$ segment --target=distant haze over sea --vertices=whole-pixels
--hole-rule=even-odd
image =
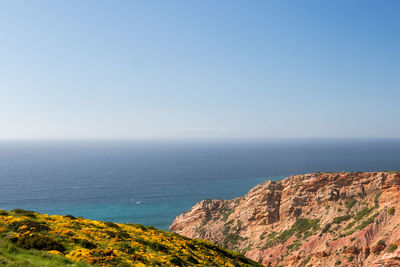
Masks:
[[[107,221],[140,223],[166,229],[177,215],[186,211],[198,201],[208,198],[233,198],[243,195],[252,187],[268,179],[280,179],[293,174],[330,171],[371,171],[400,170],[400,139],[275,139],[259,140],[179,140],[93,141],[82,140],[72,141],[0,141],[0,209],[23,208],[51,214],[68,214]]]

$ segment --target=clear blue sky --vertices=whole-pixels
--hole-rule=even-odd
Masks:
[[[229,1],[77,1],[9,1],[0,1],[0,138],[143,138],[222,137],[400,137],[400,1]]]

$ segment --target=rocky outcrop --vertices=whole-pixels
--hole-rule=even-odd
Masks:
[[[246,256],[267,266],[400,266],[400,233],[400,172],[341,173],[317,173],[291,176],[280,181],[267,181],[252,188],[246,196],[230,200],[204,200],[197,204],[189,211],[177,217],[170,227],[170,231],[194,238],[207,239],[227,248],[243,252]]]

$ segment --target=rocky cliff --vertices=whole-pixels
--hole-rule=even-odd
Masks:
[[[267,181],[251,189],[247,195],[231,200],[204,200],[197,204],[189,211],[177,217],[170,227],[170,231],[189,237],[206,239],[233,250],[244,252],[246,256],[267,266],[400,266],[400,200],[400,172],[376,172],[358,173],[317,173],[292,176],[280,181]]]

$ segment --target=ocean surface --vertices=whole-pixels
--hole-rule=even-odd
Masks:
[[[369,171],[400,170],[400,139],[318,140],[271,140],[230,140],[143,141],[0,141],[0,208],[8,210],[18,208],[27,209],[50,214],[70,214],[87,218],[119,222],[129,222],[150,225],[166,230],[177,215],[186,211],[201,199],[214,198],[230,199],[243,195],[255,185],[269,179],[281,179],[290,175],[322,171]]]

